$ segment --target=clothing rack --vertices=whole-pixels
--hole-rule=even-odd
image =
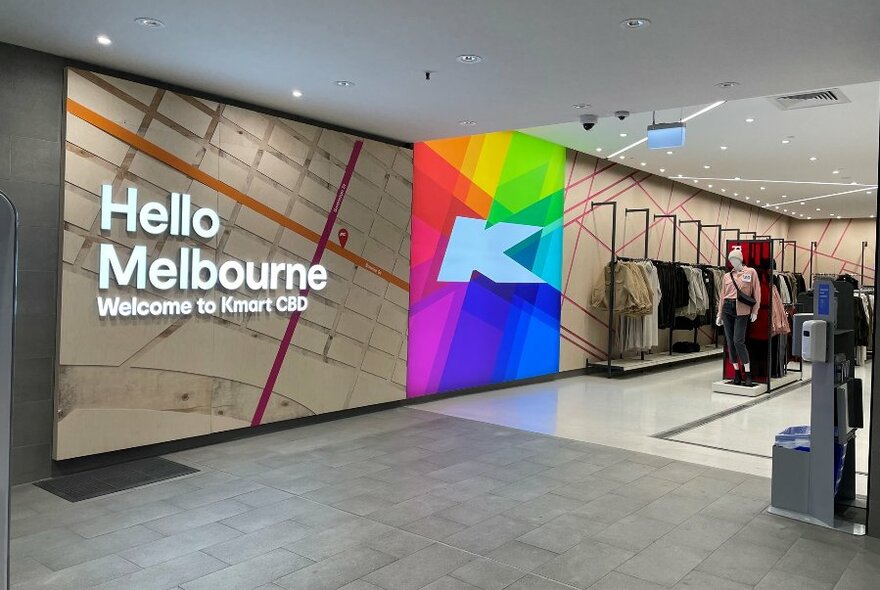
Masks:
[[[697,223],[696,255],[696,264],[700,265],[701,243],[701,237],[703,224],[702,224],[701,220],[679,220],[679,227],[684,224]],[[694,329],[693,340],[695,344],[698,342],[698,337],[699,327],[695,325]]]
[[[752,231],[741,231],[740,234],[740,239],[745,237],[748,234],[752,235],[751,240],[756,240],[756,236],[757,236],[756,232]]]
[[[678,216],[674,214],[655,214],[653,219],[670,218],[673,220],[672,244],[672,258],[671,262],[676,263],[676,257],[677,234],[678,228]],[[674,323],[669,327],[669,356],[673,355],[672,345],[673,347]]]
[[[794,246],[793,251],[793,272],[797,273],[797,240],[782,240],[782,269],[784,272],[785,266],[785,248],[786,244],[790,244]]]
[[[737,228],[723,228],[719,230],[718,256],[718,265],[722,267],[722,247],[721,249],[722,234],[729,232],[736,232],[736,239],[738,242],[741,238],[741,230]],[[725,259],[726,257],[726,251],[725,253]]]
[[[612,375],[612,356],[614,337],[614,331],[615,291],[616,249],[617,209],[617,201],[595,203],[594,201],[591,205],[591,211],[597,207],[608,206],[612,206],[612,230],[610,254],[610,277],[608,327],[607,360],[607,369],[609,379]]]
[[[809,272],[810,280],[810,284],[809,286],[812,290],[813,272],[813,265],[814,255],[817,250],[818,242],[814,241],[811,241],[810,244]]]
[[[648,208],[626,208],[624,213],[626,218],[631,213],[644,213],[645,217],[644,244],[644,258],[647,259],[649,252],[649,242],[650,220],[650,212]]]
[[[861,250],[860,273],[860,286],[864,284],[865,262],[865,250],[868,245],[868,241],[862,241],[861,246]]]

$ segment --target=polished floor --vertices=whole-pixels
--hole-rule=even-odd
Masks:
[[[453,417],[418,408],[401,408],[179,453],[170,457],[200,468],[198,474],[73,505],[31,485],[14,488],[11,563],[14,589],[67,589],[90,588],[214,590],[287,589],[405,590],[726,589],[876,589],[880,573],[880,543],[768,515],[769,483],[766,478],[650,454]],[[632,419],[646,430],[666,428],[678,421],[666,407],[677,399],[661,389],[665,402],[644,408]],[[519,412],[547,422],[560,408],[531,401]],[[691,418],[701,413],[682,398],[676,413]],[[730,407],[729,400],[717,399],[717,408]],[[625,420],[608,420],[607,431]],[[635,440],[634,428],[624,438]]]
[[[787,426],[810,424],[810,366],[805,364],[802,382],[754,399],[712,392],[710,384],[720,378],[720,362],[716,359],[664,370],[610,380],[600,375],[571,377],[550,382],[446,399],[418,406],[423,409],[449,415],[583,441],[596,443],[768,477],[771,473],[771,452],[775,435]],[[865,429],[857,438],[857,493],[866,494],[868,437]],[[856,376],[863,379],[864,390],[865,426],[869,426],[871,367],[869,363],[856,369]],[[661,439],[655,435],[697,422],[685,431]],[[701,421],[720,413],[725,413],[699,426]]]

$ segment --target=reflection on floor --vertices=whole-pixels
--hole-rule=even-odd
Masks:
[[[14,589],[58,589],[325,590],[605,590],[834,588],[838,590],[875,589],[880,572],[880,543],[766,514],[770,481],[759,477],[584,442],[562,439],[406,407],[202,448],[168,456],[203,470],[195,475],[73,504],[30,485],[13,489],[11,564]],[[699,414],[684,401],[677,410],[645,409],[637,419],[644,427],[663,428],[678,418]],[[551,422],[538,400],[511,413],[535,412],[537,421]]]
[[[751,399],[711,392],[711,383],[719,378],[720,362],[708,361],[674,369],[609,380],[597,375],[572,377],[551,382],[447,399],[416,406],[424,410],[583,441],[592,442],[768,477],[771,471],[770,453],[775,434],[787,426],[810,423],[810,382],[790,386],[770,399]],[[651,436],[744,404],[744,409],[667,440]],[[857,472],[866,473],[868,437],[866,429],[857,439]],[[857,377],[864,379],[866,427],[870,405],[870,366],[857,368]],[[858,477],[858,493],[866,494],[866,477]],[[805,380],[810,376],[808,364],[804,374]]]

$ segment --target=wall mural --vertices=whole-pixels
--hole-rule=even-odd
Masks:
[[[289,120],[84,71],[69,70],[68,83],[60,353],[55,458],[63,459],[405,398],[412,151]]]
[[[565,148],[518,132],[503,132],[422,143],[415,146],[409,341],[407,395],[413,397],[531,377],[559,371],[559,333]]]

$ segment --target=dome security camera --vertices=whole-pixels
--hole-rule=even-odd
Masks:
[[[622,121],[629,117],[630,116],[630,112],[626,110],[619,110],[615,112],[615,116],[620,120]]]
[[[590,131],[598,122],[598,116],[591,114],[580,115],[580,121],[585,131]]]

